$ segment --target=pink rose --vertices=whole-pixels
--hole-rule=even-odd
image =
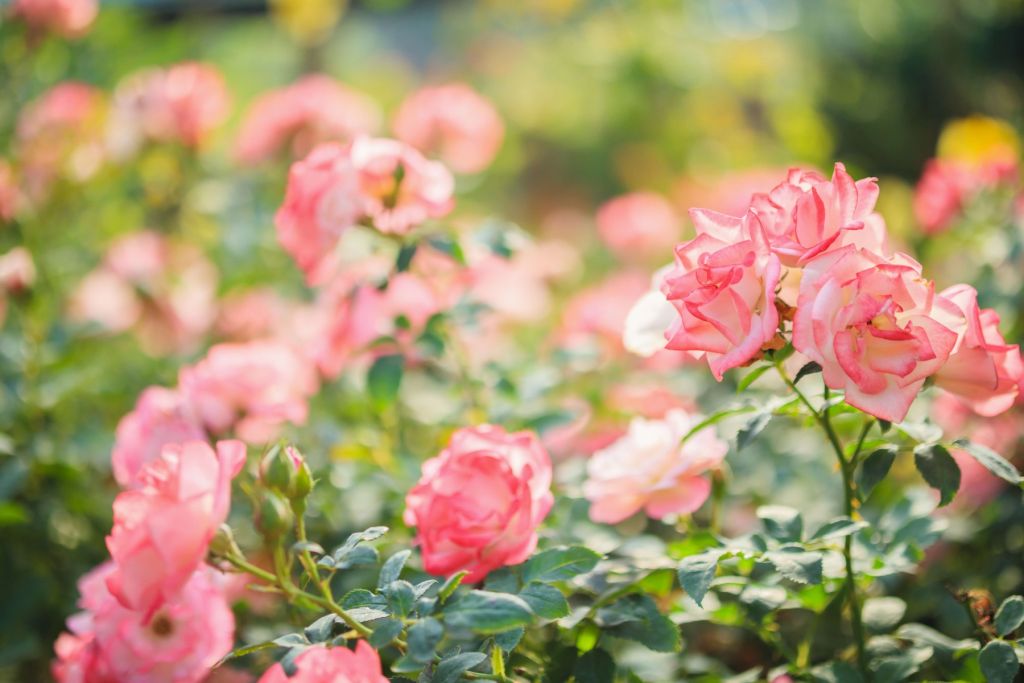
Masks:
[[[338,682],[351,683],[387,683],[388,679],[383,674],[378,653],[365,640],[359,640],[353,650],[341,646],[328,648],[318,645],[308,648],[295,659],[296,673],[289,678],[280,664],[275,664],[259,679],[259,683],[334,683]]]
[[[956,305],[963,313],[966,323],[948,360],[935,375],[936,385],[959,397],[980,415],[990,417],[1008,410],[1017,400],[1023,370],[1019,346],[1007,344],[999,330],[999,315],[992,309],[980,310],[977,303],[977,291],[969,285],[957,285],[943,291],[940,296]]]
[[[5,254],[0,255],[0,289],[8,293],[18,293],[30,288],[35,283],[36,275],[35,263],[30,252],[24,247],[13,248]]]
[[[304,424],[308,414],[308,399],[318,391],[319,383],[313,365],[288,344],[272,341],[254,341],[245,343],[223,343],[210,348],[205,358],[192,367],[183,368],[179,375],[179,389],[201,423],[214,434],[224,434],[231,431],[240,438],[251,443],[261,443],[273,439],[283,423]]]
[[[178,391],[154,386],[142,392],[133,410],[122,418],[118,424],[112,455],[112,465],[115,478],[122,487],[129,488],[139,485],[139,476],[148,464],[158,459],[165,446],[206,440],[206,434],[185,403]]]
[[[680,220],[671,204],[660,195],[650,192],[636,192],[617,197],[603,204],[599,209],[597,215],[598,232],[602,240],[615,254],[624,258],[646,257],[666,252],[679,241],[681,230]]]
[[[974,195],[985,189],[1015,182],[1017,174],[1017,164],[1015,159],[995,158],[974,163],[952,159],[933,158],[927,162],[922,175],[915,189],[913,204],[915,215],[926,235],[945,231],[961,213],[965,204],[973,199]]]
[[[775,291],[780,279],[781,265],[778,256],[770,250],[761,222],[753,212],[749,212],[741,219],[701,210],[692,210],[691,215],[698,232],[697,237],[677,247],[675,270],[666,276],[662,291],[680,314],[668,333],[668,349],[702,353],[716,378],[721,380],[724,372],[753,360],[765,345],[772,343],[777,333],[779,317],[775,304]]]
[[[412,94],[402,103],[395,117],[393,128],[397,138],[427,154],[435,154],[455,172],[469,174],[481,171],[491,163],[501,147],[504,136],[504,124],[493,105],[467,85],[459,83],[423,88]]]
[[[468,570],[466,582],[480,582],[491,570],[525,561],[537,545],[537,529],[553,505],[551,490],[552,470],[550,458],[532,432],[509,433],[497,426],[484,425],[455,431],[445,451],[423,464],[421,480],[406,494],[405,524],[417,527],[417,542],[421,549],[425,570],[431,574],[447,576],[462,570]]]
[[[106,579],[107,587],[123,606],[151,615],[178,593],[205,559],[208,547],[220,524],[226,520],[230,504],[231,481],[244,465],[246,454],[245,445],[237,441],[217,442],[216,451],[204,442],[194,441],[166,446],[158,458],[145,466],[137,477],[138,488],[119,493],[113,504],[114,526],[106,542],[116,569]]]
[[[61,634],[55,646],[57,658],[51,669],[58,683],[198,683],[204,680],[216,662],[231,649],[234,638],[234,617],[212,570],[203,567],[191,575],[179,591],[151,616],[124,607],[108,592],[106,582],[117,570],[108,562],[80,579],[81,607],[85,610],[68,619],[69,633]]]
[[[629,270],[616,273],[606,279],[575,294],[568,303],[562,315],[562,334],[571,343],[581,340],[595,339],[612,353],[619,353],[624,349],[622,339],[627,318],[635,302],[649,290],[650,278],[640,272]]]
[[[34,29],[50,32],[69,38],[78,38],[86,33],[98,14],[98,0],[14,0],[11,9],[12,13]]]
[[[584,485],[584,495],[591,502],[590,517],[595,522],[614,524],[622,521],[643,509],[649,517],[659,519],[672,514],[688,514],[697,510],[710,495],[711,484],[707,474],[719,467],[728,450],[728,445],[719,438],[712,427],[702,429],[681,446],[682,439],[703,417],[676,408],[670,411],[660,420],[634,419],[625,435],[614,443],[594,454],[587,463],[588,477]]]
[[[878,418],[894,422],[902,421],[926,379],[941,368],[955,347],[958,336],[955,330],[962,320],[962,314],[953,303],[935,295],[933,283],[923,278],[920,264],[903,255],[886,259],[868,251],[847,247],[816,258],[804,268],[793,328],[793,346],[822,367],[826,386],[845,391],[846,402]]]
[[[286,147],[293,157],[302,158],[316,145],[330,141],[347,141],[361,134],[373,133],[380,126],[381,113],[375,103],[363,94],[348,88],[327,76],[316,74],[305,76],[289,86],[266,93],[254,102],[244,120],[236,144],[236,157],[244,164],[258,164],[272,157]]]

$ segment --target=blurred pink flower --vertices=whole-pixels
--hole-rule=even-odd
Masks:
[[[117,481],[124,489],[142,485],[139,476],[148,464],[158,459],[165,446],[181,444],[192,441],[205,441],[207,436],[178,391],[154,386],[145,389],[139,397],[133,410],[122,418],[118,424],[112,455],[112,468]]]
[[[946,230],[961,213],[966,205],[977,194],[983,190],[1015,182],[1018,169],[1016,161],[997,159],[984,163],[969,163],[951,159],[934,158],[927,162],[922,175],[916,186],[913,205],[915,214],[925,233],[934,234]]]
[[[55,645],[56,657],[51,670],[58,683],[198,683],[204,680],[216,662],[231,649],[234,639],[235,619],[210,568],[201,568],[189,577],[180,590],[152,615],[123,607],[108,591],[106,583],[117,570],[110,562],[93,570],[79,581],[82,611],[68,619],[69,633],[62,633]]]
[[[293,158],[303,158],[318,144],[331,141],[345,142],[361,134],[371,134],[380,127],[381,115],[376,104],[368,97],[341,84],[328,76],[315,74],[305,76],[291,85],[263,94],[252,104],[242,124],[235,148],[236,157],[244,164],[257,164],[267,160],[286,148]]]
[[[144,466],[136,479],[138,487],[119,494],[113,504],[114,526],[106,542],[116,569],[106,577],[106,586],[125,608],[141,611],[146,621],[165,604],[174,600],[205,559],[209,544],[228,513],[231,495],[231,482],[245,464],[246,446],[238,441],[219,441],[214,451],[206,442],[193,441],[165,446],[158,458]]]
[[[17,214],[21,207],[22,201],[21,190],[14,172],[11,166],[6,160],[0,159],[0,224],[11,221]]]
[[[304,424],[308,413],[308,400],[320,388],[314,367],[308,360],[288,344],[269,340],[243,343],[223,343],[211,348],[203,359],[193,366],[182,369],[179,375],[179,389],[200,422],[213,434],[222,435],[230,432],[250,443],[264,443],[274,438],[283,423]]]
[[[604,243],[619,257],[629,260],[654,256],[664,259],[681,237],[681,223],[671,203],[658,194],[650,192],[635,192],[611,199],[600,207],[597,214],[597,222],[599,234]]]
[[[15,247],[6,253],[0,256],[0,289],[7,293],[17,293],[32,287],[36,278],[36,270],[34,261],[30,252],[25,247]]]
[[[353,650],[340,646],[328,648],[321,645],[316,645],[308,648],[295,659],[296,672],[289,677],[279,663],[274,665],[259,679],[259,683],[385,683],[389,680],[382,674],[380,656],[365,640],[359,640]]]
[[[935,293],[933,283],[923,278],[920,264],[901,254],[889,260],[870,252],[849,246],[814,259],[803,270],[798,304],[793,326],[793,346],[823,367],[824,382],[831,388],[845,391],[846,402],[876,417],[893,422],[901,422],[926,379],[941,368],[955,347],[959,334],[948,325],[956,327],[964,318],[956,305]]]
[[[716,175],[708,172],[683,177],[675,185],[672,195],[676,206],[686,210],[691,207],[698,206],[729,215],[742,215],[749,207],[752,196],[767,187],[773,187],[788,174],[784,169],[763,168],[745,170]]]
[[[659,519],[672,514],[688,514],[697,510],[711,493],[711,482],[706,475],[719,467],[728,450],[728,445],[719,438],[712,427],[700,430],[681,446],[681,439],[702,420],[702,416],[673,409],[661,420],[633,419],[626,435],[611,445],[595,453],[587,463],[588,478],[584,484],[584,495],[591,501],[590,518],[596,522],[614,524],[622,521],[643,509],[649,517]]]
[[[562,335],[571,344],[579,340],[594,339],[608,352],[616,354],[623,350],[622,336],[625,329],[625,321],[635,302],[648,291],[649,278],[642,273],[634,271],[622,271],[577,293],[568,303],[562,317]]]
[[[10,10],[14,16],[21,19],[33,29],[57,34],[69,38],[78,38],[86,33],[98,14],[98,0],[14,0]]]
[[[538,528],[553,504],[551,490],[552,470],[550,458],[535,435],[530,432],[509,433],[497,426],[484,425],[461,429],[453,434],[446,450],[423,464],[421,480],[406,495],[405,523],[416,528],[425,570],[431,574],[448,576],[462,570],[468,570],[467,583],[479,582],[493,569],[523,562],[536,547]]]
[[[109,131],[110,144],[115,156],[122,158],[133,155],[144,142],[176,143],[192,148],[201,146],[217,126],[227,118],[231,102],[221,73],[212,66],[196,62],[183,62],[164,68],[153,68],[142,70],[126,78],[116,87]]]
[[[486,168],[498,153],[504,137],[504,125],[497,111],[491,103],[467,85],[459,83],[422,88],[409,96],[401,105],[395,117],[393,126],[396,137],[429,155],[435,155],[455,172],[467,174],[476,173]]]
[[[215,329],[222,338],[232,341],[248,341],[264,338],[289,338],[292,331],[289,327],[294,312],[304,306],[300,302],[287,300],[270,288],[254,288],[231,292],[220,300]]]
[[[724,371],[749,363],[766,346],[774,343],[779,322],[775,301],[775,291],[782,273],[779,257],[772,252],[761,223],[752,210],[740,218],[694,209],[691,216],[697,228],[697,238],[676,247],[676,267],[665,278],[662,289],[679,314],[668,334],[667,349],[703,353],[715,377],[721,381]]]

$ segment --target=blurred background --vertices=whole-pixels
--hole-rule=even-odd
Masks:
[[[0,32],[0,152],[23,181],[0,238],[3,253],[22,245],[31,253],[34,277],[7,281],[0,374],[0,681],[46,680],[52,645],[76,599],[75,579],[102,560],[114,485],[108,462],[115,426],[148,384],[173,385],[180,365],[195,359],[210,342],[233,336],[216,310],[186,343],[167,345],[167,333],[128,326],[100,332],[74,315],[74,295],[115,239],[145,226],[199,247],[217,273],[210,286],[218,301],[271,284],[278,295],[308,300],[301,274],[276,244],[272,217],[283,195],[288,159],[263,164],[239,159],[238,133],[256,97],[309,73],[325,73],[371,100],[382,131],[407,95],[425,84],[464,81],[493,103],[505,124],[504,142],[487,170],[458,176],[458,221],[519,230],[540,245],[570,244],[577,252],[553,289],[548,328],[580,316],[578,298],[627,271],[641,282],[671,259],[671,252],[622,255],[601,242],[596,228],[598,207],[616,196],[638,191],[658,193],[683,225],[689,206],[741,212],[752,192],[769,190],[795,165],[830,171],[841,160],[855,177],[880,177],[880,208],[898,242],[929,262],[940,287],[966,279],[982,289],[983,305],[998,307],[1010,327],[1020,333],[1019,214],[1015,212],[1016,180],[987,184],[984,196],[938,225],[921,206],[919,180],[933,157],[985,160],[992,149],[1019,159],[1018,133],[1024,123],[1024,0],[849,0],[508,0],[450,1],[234,0],[105,0],[87,34],[70,38],[42,33],[5,14]],[[117,132],[102,113],[115,108],[125,80],[144,69],[195,59],[221,72],[230,102],[224,119],[199,146],[152,146],[128,160],[103,157]],[[1007,591],[1020,586],[1021,519],[1010,505],[985,512],[983,535],[966,526],[954,563],[961,577],[978,571]],[[359,415],[360,399],[327,391],[303,435],[340,460],[352,456],[336,414]],[[75,80],[93,88],[57,117],[75,121],[33,133],[23,113],[56,85]],[[987,547],[994,557],[984,566],[972,566],[970,548]],[[400,495],[409,480],[397,477],[378,486]],[[41,144],[48,167],[28,164]],[[598,307],[614,297],[596,293]]]

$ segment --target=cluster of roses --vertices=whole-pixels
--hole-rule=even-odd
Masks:
[[[8,9],[12,17],[22,21],[31,31],[39,33],[50,33],[68,38],[78,38],[88,31],[97,16],[99,8],[99,0],[14,0]]]
[[[855,182],[839,163],[830,181],[817,173],[795,170],[769,193],[754,195],[745,214],[737,217],[701,210],[690,211],[698,236],[676,248],[676,266],[665,274],[660,288],[679,314],[666,334],[668,348],[701,354],[718,380],[726,370],[747,364],[790,341],[797,352],[820,365],[827,387],[844,392],[846,402],[882,420],[901,422],[927,379],[960,398],[982,415],[994,415],[1009,408],[1017,398],[1023,370],[1018,346],[1007,344],[998,330],[999,317],[993,310],[979,309],[976,290],[960,284],[939,292],[923,275],[921,265],[905,254],[891,252],[883,220],[874,210],[879,188],[873,177]]]

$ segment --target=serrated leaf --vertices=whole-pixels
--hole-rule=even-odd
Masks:
[[[1024,597],[1017,595],[1013,595],[1004,600],[995,615],[995,626],[1000,636],[1008,636],[1019,628],[1024,624]]]
[[[864,603],[862,609],[862,617],[864,625],[872,632],[878,634],[890,632],[897,627],[906,613],[907,605],[903,600],[895,597],[879,597],[875,598],[868,598]]]
[[[450,596],[455,592],[468,572],[469,571],[464,570],[458,572],[447,579],[438,592],[438,598],[442,604],[447,601]]]
[[[388,558],[388,559],[381,568],[378,578],[378,588],[384,588],[399,578],[406,563],[411,554],[411,550],[406,549],[398,552]]]
[[[314,621],[304,629],[304,636],[312,643],[323,643],[329,640],[334,636],[335,626],[338,621],[337,615],[333,614],[328,614]]]
[[[345,611],[353,618],[361,623],[372,621],[383,618],[388,617],[389,613],[384,610],[372,607],[356,607]]]
[[[739,382],[737,386],[737,393],[744,391],[746,389],[759,378],[774,367],[773,365],[762,365],[745,375]]]
[[[397,619],[387,618],[375,622],[373,630],[368,639],[369,644],[376,649],[380,649],[388,645],[396,639],[401,633],[404,627],[403,622]]]
[[[794,385],[800,382],[801,379],[810,375],[822,372],[822,366],[818,363],[814,361],[810,361],[801,367],[798,371],[793,380]]]
[[[817,584],[821,582],[822,576],[822,555],[817,552],[809,552],[780,550],[766,553],[763,558],[771,563],[781,575],[790,580],[804,584]]]
[[[271,641],[274,645],[290,648],[294,647],[305,646],[310,644],[305,635],[297,633],[289,633],[276,638]]]
[[[596,622],[603,627],[604,632],[610,635],[639,642],[652,651],[663,652],[675,652],[681,648],[681,635],[677,626],[660,612],[652,598],[644,594],[630,594],[597,611]]]
[[[752,442],[763,431],[770,421],[772,417],[772,413],[768,411],[758,413],[754,416],[737,432],[736,443],[737,450],[741,450]]]
[[[903,624],[896,632],[896,637],[913,642],[929,646],[955,654],[961,652],[979,649],[980,645],[977,640],[969,639],[955,640],[927,626],[917,623]]]
[[[803,533],[803,520],[798,510],[784,506],[770,505],[758,507],[756,512],[757,516],[761,521],[767,533],[777,540],[784,543],[800,541]]]
[[[528,585],[518,594],[525,600],[535,614],[543,619],[552,620],[559,619],[569,614],[569,605],[564,595],[556,588],[548,584],[534,582]]]
[[[485,653],[471,652],[458,654],[442,659],[435,668],[431,683],[456,683],[465,672],[477,666],[488,658]]]
[[[392,613],[398,616],[405,617],[411,612],[415,599],[415,591],[411,583],[404,580],[394,580],[385,589],[389,608]]]
[[[1013,683],[1020,666],[1013,647],[1005,641],[995,640],[988,643],[981,651],[978,657],[978,661],[983,674],[989,683]]]
[[[511,652],[519,643],[525,633],[525,628],[517,628],[494,635],[493,640],[500,648],[506,652]]]
[[[996,476],[1011,484],[1018,486],[1022,484],[1022,477],[1015,467],[1001,455],[983,445],[961,439],[954,442],[954,445],[962,450],[973,458],[990,472]]]
[[[522,572],[523,583],[564,581],[588,572],[594,568],[602,556],[590,549],[578,546],[554,548],[540,552],[532,557],[523,565]]]
[[[333,559],[333,566],[337,569],[348,569],[357,566],[366,566],[375,565],[379,560],[379,553],[375,547],[364,545],[359,545],[344,552],[336,555]]]
[[[858,487],[863,493],[863,497],[867,498],[876,486],[885,478],[892,466],[897,452],[896,447],[887,446],[874,451],[866,457],[860,466],[857,478]]]
[[[613,683],[615,677],[616,665],[611,656],[605,651],[599,648],[590,650],[579,657],[573,670],[573,675],[577,683]]]
[[[417,663],[424,664],[429,663],[433,658],[437,647],[444,635],[443,625],[438,620],[429,617],[415,623],[409,628],[407,640],[408,647],[407,656]]]
[[[533,613],[527,602],[516,595],[475,590],[464,594],[457,600],[448,604],[443,613],[444,623],[451,629],[487,634],[497,633],[528,624],[532,621]]]
[[[822,525],[810,538],[811,541],[819,541],[834,540],[855,534],[860,530],[868,526],[866,522],[860,521],[856,521],[844,516],[832,520]]]
[[[386,408],[393,404],[396,398],[401,384],[404,368],[404,357],[400,354],[390,354],[378,357],[370,368],[367,375],[367,390],[371,403],[378,409]]]
[[[679,564],[678,575],[681,586],[694,601],[700,606],[710,586],[716,572],[718,561],[726,552],[719,549],[711,549],[699,554],[684,558]]]
[[[914,452],[916,467],[929,485],[940,492],[939,508],[948,504],[953,500],[960,486],[961,474],[959,467],[953,458],[945,448],[938,444],[928,444],[916,448]]]

